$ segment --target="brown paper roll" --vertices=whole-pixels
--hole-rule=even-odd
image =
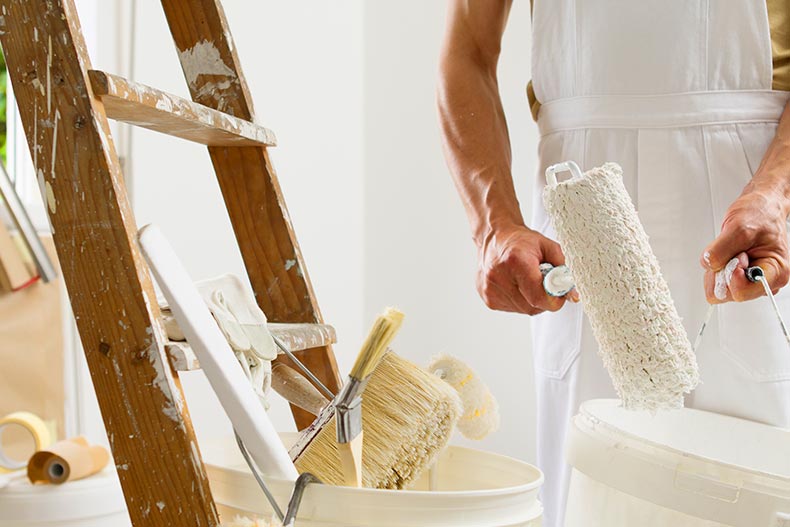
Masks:
[[[54,444],[45,450],[38,451],[33,455],[28,463],[27,471],[29,480],[33,483],[44,483],[61,484],[67,481],[76,480],[95,474],[104,468],[109,460],[109,454],[106,449],[100,446],[91,446],[85,438],[80,436],[75,438],[61,441]]]

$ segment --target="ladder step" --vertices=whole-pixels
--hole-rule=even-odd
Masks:
[[[278,323],[271,323],[267,325],[272,334],[282,340],[285,345],[293,352],[301,351],[330,345],[336,342],[336,335],[335,330],[331,325],[300,323],[296,324]],[[199,363],[194,353],[187,342],[179,341],[168,341],[165,348],[172,368],[176,371],[189,371],[201,369]]]
[[[243,120],[175,95],[98,70],[89,70],[89,75],[94,95],[101,99],[108,117],[120,121],[209,146],[276,146],[276,138],[273,131],[249,121]]]

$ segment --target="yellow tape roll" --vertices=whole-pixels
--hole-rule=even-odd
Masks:
[[[29,412],[20,411],[9,414],[0,420],[0,473],[15,471],[26,467],[29,458],[33,453],[49,446],[52,442],[52,435],[48,427],[43,420],[36,415]],[[27,431],[32,437],[35,443],[35,451],[31,452],[27,459],[22,460],[18,460],[10,458],[5,451],[2,442],[2,438],[3,430],[10,427],[20,427]]]

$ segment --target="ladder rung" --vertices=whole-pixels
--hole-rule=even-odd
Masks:
[[[312,324],[304,323],[300,324],[270,323],[268,327],[271,333],[282,340],[289,349],[294,352],[330,345],[336,342],[336,333],[332,326],[324,324]],[[169,341],[166,346],[166,352],[172,368],[177,371],[190,371],[200,369],[199,362],[187,342],[177,341]]]
[[[227,114],[178,96],[98,70],[90,70],[89,75],[94,95],[101,99],[108,117],[120,121],[210,146],[276,146],[275,134],[270,130],[254,123]]]

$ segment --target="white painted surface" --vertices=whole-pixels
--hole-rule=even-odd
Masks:
[[[259,122],[276,131],[279,143],[272,156],[326,321],[336,326],[340,343],[335,347],[342,370],[348,371],[369,323],[384,305],[398,305],[408,318],[395,346],[403,355],[423,365],[437,352],[454,353],[475,368],[500,401],[503,427],[481,446],[527,460],[533,460],[535,411],[528,325],[526,318],[487,311],[474,290],[475,252],[462,209],[442,158],[434,100],[439,45],[444,23],[444,2],[364,2],[360,0],[290,2],[227,0],[223,2],[256,107]],[[127,169],[138,224],[157,222],[196,281],[228,272],[243,274],[243,267],[205,148],[136,128],[131,139],[135,160]],[[535,165],[536,136],[524,92],[529,75],[529,5],[515,2],[504,44],[500,83],[511,128],[517,186],[526,192]],[[159,3],[138,2],[133,79],[186,97],[188,91]],[[183,375],[192,418],[202,440],[227,433],[227,422],[201,373]],[[123,42],[92,57],[98,66],[128,75]],[[281,431],[293,428],[287,408],[282,404],[274,406],[271,418]],[[129,27],[128,0],[120,0],[105,17],[122,16],[117,27]],[[98,416],[88,408],[84,421],[96,424]],[[126,143],[116,137],[116,145],[123,154]],[[525,192],[520,202],[530,203]]]

